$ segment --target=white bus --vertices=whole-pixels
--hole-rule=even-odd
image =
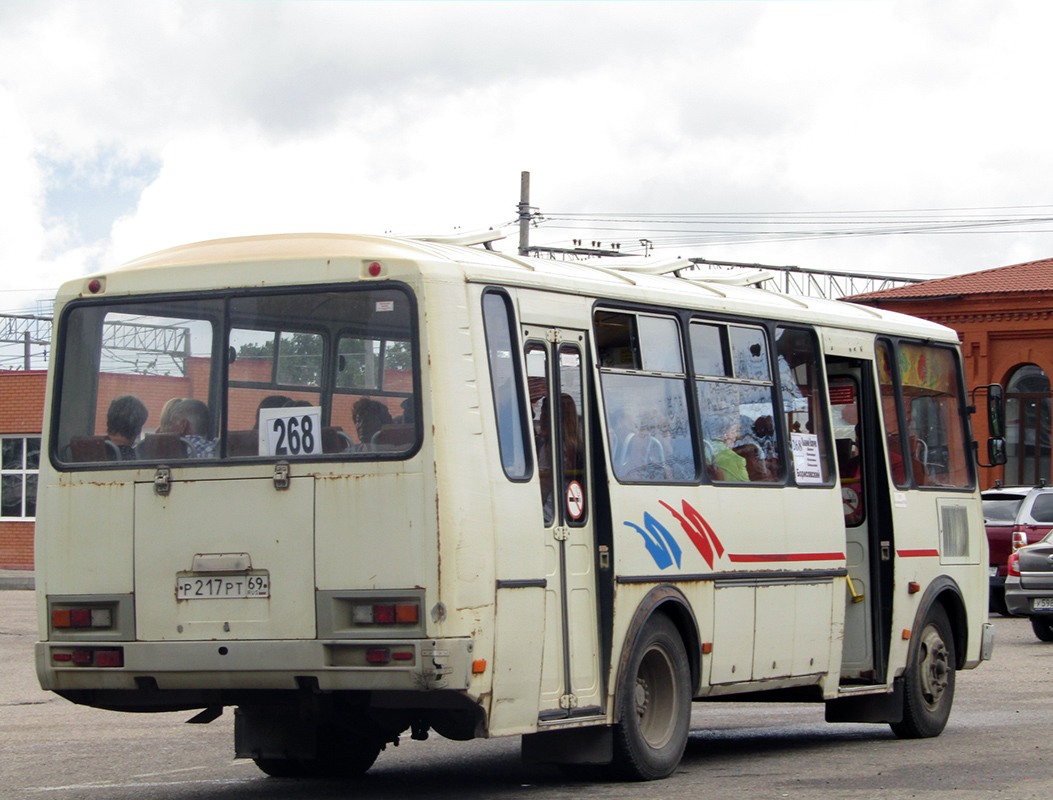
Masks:
[[[342,235],[284,235],[214,241],[174,248],[65,285],[58,296],[36,526],[40,639],[35,652],[41,685],[78,704],[132,712],[198,711],[191,721],[207,723],[234,706],[236,751],[273,776],[349,775],[363,772],[403,733],[464,739],[519,734],[531,763],[608,764],[613,775],[637,779],[665,778],[679,763],[688,737],[692,701],[738,698],[824,702],[828,720],[887,722],[900,737],[938,736],[949,719],[957,670],[975,668],[994,646],[987,615],[987,555],[958,342],[947,328],[901,315],[672,273],[674,265],[567,263],[526,259],[449,241]]]

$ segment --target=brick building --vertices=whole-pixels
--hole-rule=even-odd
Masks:
[[[956,330],[962,343],[968,389],[995,382],[1006,388],[1008,462],[1004,468],[980,469],[981,486],[987,489],[997,478],[1008,484],[1028,484],[1050,479],[1053,418],[1050,378],[1053,373],[1053,259],[1046,259],[943,278],[848,298],[852,302],[871,305],[928,319]],[[985,441],[988,433],[983,413],[973,416],[974,433],[978,441]],[[984,408],[984,397],[977,395],[977,406]]]
[[[0,569],[30,570],[33,566],[34,523],[36,507],[37,470],[40,456],[40,438],[47,372],[41,370],[0,372]]]

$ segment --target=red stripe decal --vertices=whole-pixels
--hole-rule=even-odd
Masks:
[[[679,513],[667,503],[660,501],[661,505],[667,509],[680,523],[683,529],[711,569],[714,563],[714,548],[718,559],[724,554],[723,547],[712,528],[697,511],[686,501],[682,501],[684,516]]]
[[[846,558],[844,553],[802,553],[772,554],[729,554],[729,558],[732,562],[747,563],[778,562],[819,561],[844,561]]]
[[[939,557],[939,551],[934,549],[927,550],[896,550],[898,556],[906,558],[915,557]]]

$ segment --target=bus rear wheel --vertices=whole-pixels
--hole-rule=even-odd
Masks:
[[[680,762],[688,739],[691,706],[690,669],[683,642],[675,626],[666,616],[658,614],[648,621],[637,640],[620,688],[619,722],[614,726],[614,770],[620,777],[630,780],[654,780],[664,778],[672,773]]]
[[[904,704],[902,721],[891,725],[893,731],[899,738],[928,738],[938,736],[945,728],[953,704],[956,660],[950,622],[944,607],[936,603],[928,612],[921,627],[919,637],[904,675]]]
[[[259,769],[271,777],[286,778],[348,778],[359,777],[369,770],[384,747],[383,742],[368,740],[350,734],[335,725],[325,725],[318,728],[317,757],[312,759],[284,758],[255,758],[254,761]]]

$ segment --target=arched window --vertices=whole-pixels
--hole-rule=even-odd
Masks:
[[[1051,432],[1053,428],[1053,404],[1049,377],[1040,366],[1028,364],[1016,368],[1008,381],[1006,397],[1007,433],[1007,462],[1005,468],[1005,483],[1027,485],[1037,483],[1041,478],[1049,482],[1051,465]]]

